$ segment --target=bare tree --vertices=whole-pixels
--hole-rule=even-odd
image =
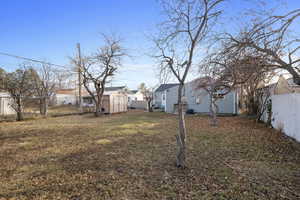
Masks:
[[[152,104],[153,98],[153,88],[147,88],[145,84],[146,83],[141,83],[141,86],[140,84],[139,89],[143,95],[145,100],[147,101],[147,108],[148,112],[153,112]]]
[[[16,119],[17,121],[21,121],[24,119],[23,114],[24,101],[33,95],[33,89],[32,72],[30,69],[26,69],[25,65],[23,68],[18,69],[14,72],[8,73],[5,74],[4,78],[4,82],[2,86],[2,89],[8,92],[13,100],[13,105],[11,105],[14,110],[15,110],[17,114],[17,118]]]
[[[4,69],[0,68],[0,90],[3,89],[5,84],[4,84],[6,73]]]
[[[196,89],[205,90],[209,97],[210,106],[211,124],[213,126],[217,126],[217,114],[219,110],[217,103],[218,100],[221,99],[235,88],[236,84],[239,80],[237,78],[236,70],[234,66],[238,66],[233,63],[237,57],[232,57],[232,55],[226,51],[225,52],[226,48],[223,46],[224,49],[218,49],[216,52],[209,55],[203,60],[199,67],[199,71],[202,76],[196,80]]]
[[[172,73],[176,78],[179,83],[178,92],[178,112],[179,132],[177,136],[176,136],[178,148],[176,166],[184,168],[186,165],[186,132],[182,98],[184,85],[191,67],[192,67],[193,63],[197,56],[197,51],[201,43],[206,38],[208,31],[222,11],[218,9],[219,4],[224,1],[222,0],[162,0],[161,3],[166,14],[167,20],[161,24],[161,33],[154,41],[159,53],[156,57],[160,62],[161,69]]]
[[[258,88],[255,93],[256,93],[255,96],[257,104],[257,122],[263,121],[264,120],[263,117],[266,113],[267,115],[267,124],[270,125],[271,125],[271,116],[272,116],[270,107],[271,105],[271,92],[269,87],[264,87],[262,88]]]
[[[198,79],[196,85],[197,89],[202,89],[206,91],[209,96],[210,107],[211,125],[216,127],[218,123],[217,118],[217,114],[219,110],[217,103],[218,100],[221,99],[233,89],[233,86],[226,81],[223,77],[211,76],[207,76]]]
[[[56,87],[58,89],[74,88],[76,85],[73,83],[71,82],[75,82],[74,79],[74,70],[72,69],[65,69],[59,70],[55,69],[56,77],[57,80],[55,81],[57,82]],[[72,61],[73,62],[77,61],[77,59],[70,58]],[[73,84],[70,84],[71,83]]]
[[[121,45],[121,40],[114,37],[110,36],[103,35],[104,45],[94,54],[90,56],[83,59],[84,62],[82,63],[81,70],[83,80],[83,84],[85,88],[93,100],[95,104],[95,116],[99,117],[102,113],[102,104],[103,96],[106,84],[109,83],[116,72],[121,65],[122,58],[126,55],[124,50]],[[79,64],[78,59],[74,58],[73,61],[78,67]]]
[[[53,95],[55,91],[57,83],[56,74],[57,74],[55,70],[50,65],[44,64],[43,64],[41,68],[40,68],[33,72],[37,74],[32,75],[33,79],[33,80],[35,92],[39,99],[40,105],[40,114],[44,116],[46,116],[48,111],[48,107],[50,99]]]
[[[239,51],[250,52],[260,55],[264,57],[269,61],[270,67],[281,69],[288,71],[293,77],[295,83],[300,85],[300,41],[299,34],[293,35],[291,34],[293,30],[300,18],[300,9],[297,9],[290,12],[285,15],[270,16],[263,20],[254,21],[252,26],[245,28],[236,36],[227,33],[225,38],[226,38],[232,42],[231,48],[239,49]]]
[[[269,56],[253,50],[244,48],[240,48],[240,46],[237,46],[235,41],[225,39],[217,39],[214,43],[221,43],[221,45],[217,46],[216,50],[206,58],[202,68],[206,71],[211,71],[215,74],[217,74],[218,80],[222,79],[225,80],[227,86],[239,88],[240,96],[240,102],[242,106],[245,105],[246,110],[248,114],[256,114],[258,109],[257,98],[255,97],[257,89],[265,85],[276,75],[276,71],[277,67],[275,67],[272,60],[270,60]]]

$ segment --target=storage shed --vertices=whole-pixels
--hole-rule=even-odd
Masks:
[[[116,113],[127,112],[127,104],[128,98],[127,100],[127,95],[123,94],[111,94],[109,95],[103,95],[102,109],[104,113],[110,113],[108,114]],[[94,106],[95,106],[92,100],[92,97],[90,96],[84,96],[83,99],[83,104],[85,108],[85,110],[89,111],[93,111],[95,109]]]
[[[10,115],[15,114],[15,110],[13,109],[11,105],[13,104],[13,100],[8,93],[6,93],[0,92],[0,115]]]

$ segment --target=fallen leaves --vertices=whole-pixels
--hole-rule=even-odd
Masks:
[[[69,199],[79,200],[90,199],[218,199],[299,199],[300,187],[300,144],[271,129],[267,128],[248,119],[240,117],[221,117],[219,127],[209,127],[209,118],[205,116],[187,116],[188,144],[187,156],[188,168],[184,170],[175,168],[176,141],[177,127],[176,116],[158,112],[150,113],[136,111],[132,112],[96,118],[91,115],[75,116],[69,116],[57,118],[41,119],[19,123],[2,123],[0,131],[0,199]]]

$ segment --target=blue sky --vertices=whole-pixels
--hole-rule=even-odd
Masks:
[[[156,0],[46,0],[2,0],[0,10],[0,51],[27,57],[46,60],[53,63],[63,65],[69,64],[68,56],[74,55],[76,43],[80,42],[82,47],[82,51],[88,53],[96,50],[101,44],[100,32],[108,33],[115,32],[121,36],[124,40],[124,44],[132,58],[125,60],[124,67],[119,73],[112,85],[127,85],[131,88],[135,88],[139,83],[144,82],[148,83],[152,85],[158,83],[156,68],[154,62],[146,55],[151,45],[145,36],[155,30],[155,25],[159,23],[161,18],[160,8]],[[237,16],[243,7],[248,7],[252,4],[247,0],[232,0],[227,4],[228,16]],[[0,56],[0,66],[9,71],[15,69],[22,61]],[[300,0],[288,0],[289,5],[287,9],[292,8],[300,7]]]
[[[159,9],[155,0],[149,0],[145,1],[137,0],[115,0],[111,1],[97,0],[74,1],[70,0],[27,0],[25,1],[13,0],[2,2],[0,10],[0,27],[1,31],[0,36],[0,51],[32,58],[41,59],[57,64],[64,65],[69,63],[68,57],[75,53],[75,47],[77,42],[81,43],[83,53],[85,52],[89,53],[96,50],[101,44],[100,32],[109,33],[116,33],[121,36],[124,41],[124,45],[131,57],[125,60],[124,67],[115,79],[114,85],[126,84],[130,87],[136,87],[136,85],[145,80],[153,84],[157,81],[154,75],[154,68],[156,67],[151,66],[152,62],[145,54],[150,45],[145,36],[159,21]],[[0,57],[0,66],[4,67],[7,71],[15,69],[21,61],[1,56]]]

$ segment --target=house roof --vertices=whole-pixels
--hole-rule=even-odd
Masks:
[[[131,94],[132,95],[136,94],[139,90],[129,90],[128,89],[127,94]]]
[[[78,90],[76,89],[60,89],[56,91],[56,94],[61,94],[72,95],[76,95],[78,94]],[[82,95],[86,95],[89,93],[84,89],[86,88],[82,88]]]
[[[75,89],[60,89],[56,91],[56,94],[75,94],[76,90],[75,92]]]
[[[78,95],[78,89],[76,88],[77,89],[71,88],[73,89],[60,89],[56,91],[56,94],[75,95]],[[105,88],[105,92],[109,92],[122,90],[123,89],[127,87],[125,86],[120,86],[118,87],[107,87]],[[89,94],[87,90],[83,87],[82,88],[82,96],[89,96]]]
[[[139,90],[130,90],[130,92],[135,93],[139,92],[137,91]]]
[[[157,92],[161,92],[172,87],[179,85],[180,84],[175,83],[171,83],[173,84],[162,84],[154,91]]]
[[[105,87],[105,91],[115,91],[122,90],[126,88],[126,86],[119,86],[117,87]]]
[[[277,86],[278,84],[279,79],[280,81],[280,76],[277,82],[265,85],[261,85],[258,89],[263,88],[273,88]],[[288,85],[292,87],[299,87],[299,85],[295,84],[294,80],[292,79],[294,78],[287,78],[287,79],[283,77],[287,82]]]
[[[6,92],[1,92],[0,90],[0,97],[10,97],[10,94]]]

